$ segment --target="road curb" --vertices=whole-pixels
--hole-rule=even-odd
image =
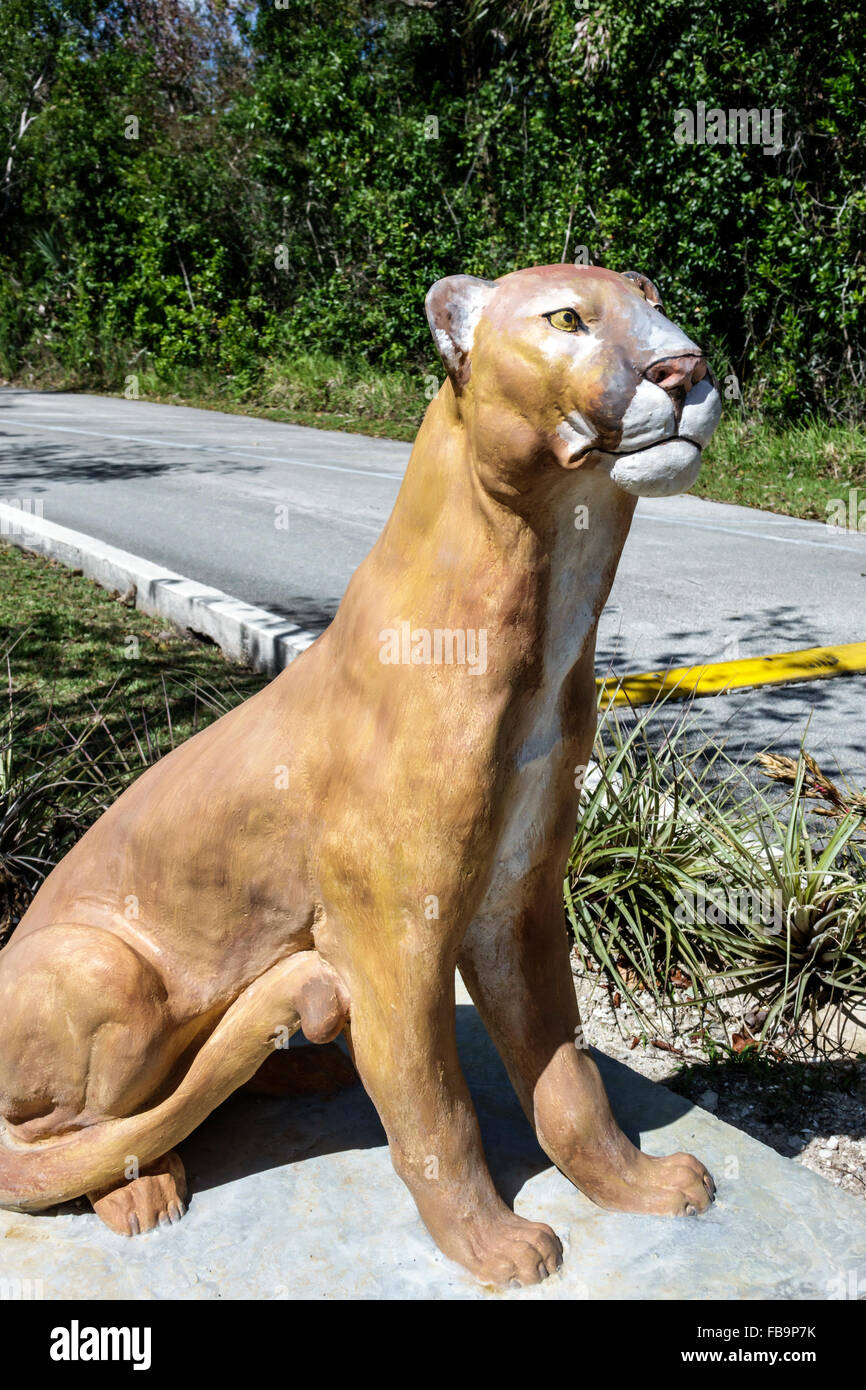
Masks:
[[[138,556],[5,503],[0,503],[0,540],[58,561],[69,568],[77,569],[104,588],[126,593],[134,589],[135,607],[145,613],[157,615],[183,629],[213,641],[229,657],[265,674],[275,674],[311,645],[317,636],[283,615],[250,604]]]

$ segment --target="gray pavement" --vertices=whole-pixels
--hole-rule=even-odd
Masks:
[[[0,389],[0,499],[31,498],[41,503],[46,518],[132,552],[258,606],[285,614],[315,633],[328,624],[354,569],[373,544],[392,506],[409,453],[409,445],[213,412],[114,398],[24,391]],[[641,502],[600,629],[598,674],[629,672],[866,639],[866,535],[833,533],[826,526],[687,497]],[[809,748],[829,766],[861,781],[866,777],[866,741],[862,719],[866,676],[747,692],[694,703],[693,716],[707,733],[727,737],[732,753],[750,753],[767,745],[794,752],[810,719]]]

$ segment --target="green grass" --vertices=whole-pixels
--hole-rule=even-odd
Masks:
[[[217,648],[203,644],[134,609],[74,571],[6,544],[0,544],[0,901],[0,947],[12,931],[42,879],[92,823],[148,765],[267,683],[264,678],[229,662]]]
[[[850,490],[861,489],[861,500],[866,504],[866,434],[861,428],[811,419],[784,429],[749,419],[729,406],[705,457],[704,467],[693,492],[702,497],[823,521],[832,516],[835,502],[840,499],[848,510]],[[862,528],[866,532],[866,508],[864,504]]]
[[[154,754],[189,736],[222,711],[261,688],[267,679],[227,660],[219,649],[180,634],[162,621],[133,609],[77,572],[8,544],[0,544],[0,652],[5,656],[3,678],[18,692],[26,693],[34,712],[33,730],[50,717],[77,733],[100,710],[108,732],[125,737],[133,726],[140,739],[154,739]],[[170,695],[171,723],[166,722],[166,695]]]
[[[197,371],[178,372],[162,376],[146,371],[138,378],[141,399],[208,408],[326,429],[342,430],[409,442],[414,440],[428,402],[443,378],[443,370],[427,375],[419,371],[375,369],[364,361],[339,360],[321,353],[306,353],[288,362],[269,360],[253,384],[242,378]]]

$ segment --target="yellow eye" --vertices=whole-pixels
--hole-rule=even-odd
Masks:
[[[545,315],[553,327],[566,332],[576,332],[584,327],[578,314],[573,309],[567,308]]]

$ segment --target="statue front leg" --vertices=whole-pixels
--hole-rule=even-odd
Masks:
[[[530,886],[516,885],[512,911],[501,921],[478,919],[468,930],[459,961],[465,983],[505,1063],[517,1093],[544,1150],[567,1177],[597,1204],[608,1209],[664,1215],[693,1215],[706,1209],[716,1193],[713,1179],[698,1158],[681,1152],[661,1159],[644,1154],[633,1145],[616,1123],[597,1065],[583,1042],[557,878],[556,890],[539,894],[536,878]]]
[[[510,1210],[494,1188],[483,1150],[477,1118],[457,1055],[453,965],[430,977],[428,961],[414,960],[402,949],[398,957],[365,959],[363,980],[352,979],[351,1043],[355,1065],[385,1127],[394,1167],[411,1192],[425,1225],[444,1254],[464,1266],[482,1282],[501,1285],[538,1283],[559,1266],[562,1256],[560,1241],[548,1226],[523,1219]]]

